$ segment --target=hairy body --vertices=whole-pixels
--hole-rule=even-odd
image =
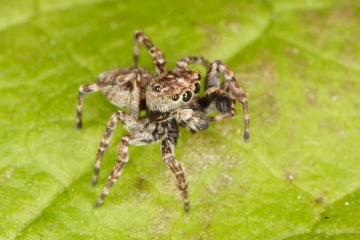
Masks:
[[[160,141],[162,158],[166,165],[175,175],[178,187],[182,194],[185,212],[190,210],[188,188],[183,167],[175,160],[174,153],[179,134],[179,127],[185,127],[194,133],[208,129],[210,122],[224,120],[235,116],[235,105],[236,101],[242,104],[245,127],[244,138],[245,142],[249,142],[249,116],[246,95],[237,82],[230,68],[221,61],[217,60],[211,63],[201,57],[184,57],[179,60],[176,67],[170,71],[166,70],[166,62],[160,50],[154,46],[150,40],[140,31],[135,31],[134,58],[133,68],[113,70],[100,74],[96,83],[80,86],[77,109],[77,127],[82,128],[82,111],[84,97],[89,93],[100,91],[116,106],[126,108],[126,112],[119,110],[114,113],[107,124],[107,128],[102,138],[98,151],[92,183],[96,185],[104,153],[110,142],[118,121],[122,122],[122,125],[129,133],[121,139],[118,154],[118,160],[111,173],[109,179],[95,205],[96,207],[101,204],[120,175],[128,159],[128,145],[145,145]],[[146,70],[137,66],[138,58],[141,44],[145,45],[153,59],[157,76],[153,76]],[[208,68],[205,80],[204,93],[202,97],[198,96],[201,86],[201,78],[200,73],[187,69],[187,64],[201,64]],[[213,110],[218,110],[218,115],[207,117]],[[146,117],[140,117],[140,110],[146,110]],[[220,82],[220,72],[224,77],[224,83]]]

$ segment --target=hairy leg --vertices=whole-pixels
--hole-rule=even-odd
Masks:
[[[144,127],[143,125],[138,122],[137,121],[137,120],[130,116],[119,110],[118,109],[111,117],[107,125],[107,128],[102,138],[98,151],[94,169],[94,173],[92,181],[93,186],[97,185],[98,177],[104,153],[108,147],[108,146],[110,142],[114,131],[119,120],[122,122],[124,128],[129,131],[141,131]]]
[[[118,160],[111,173],[109,176],[108,181],[103,190],[95,205],[95,207],[96,207],[100,206],[108,194],[110,190],[113,185],[118,179],[122,173],[123,169],[129,158],[128,155],[128,146],[131,145],[143,145],[152,143],[155,141],[153,137],[150,133],[144,131],[142,132],[134,132],[129,134],[121,139],[118,151]]]
[[[235,100],[230,97],[228,93],[227,93],[223,90],[218,89],[214,87],[212,87],[208,89],[203,97],[199,99],[199,103],[203,106],[206,112],[211,112],[214,108],[218,109],[219,113],[219,115],[214,116],[210,118],[210,121],[218,121],[234,117],[236,112],[235,105]]]
[[[110,79],[112,80],[107,79],[103,79],[101,74],[97,83],[88,84],[86,85],[82,85],[79,87],[79,91],[77,107],[77,115],[76,124],[78,128],[82,128],[82,112],[84,100],[84,97],[89,94],[95,92],[106,90],[113,87],[115,85],[122,86],[132,81],[137,79],[138,73],[127,72],[126,73],[117,75],[115,75]],[[115,70],[114,74],[116,74]]]
[[[206,68],[210,67],[210,65],[209,61],[204,58],[200,56],[187,56],[180,58],[177,62],[177,67],[181,68],[186,69],[188,64],[199,64],[205,66]]]
[[[170,170],[175,174],[177,185],[182,194],[184,205],[184,209],[187,213],[188,212],[190,208],[189,203],[189,197],[188,188],[187,184],[183,167],[175,160],[174,156],[175,142],[177,140],[170,138],[166,138],[162,140],[161,145],[162,158],[167,165]]]
[[[153,45],[153,44],[146,35],[144,35],[142,31],[137,30],[134,34],[135,39],[134,48],[134,58],[133,67],[137,67],[140,50],[140,44],[144,44],[145,46],[148,50],[152,57],[154,61],[155,68],[158,75],[162,74],[161,73],[166,71],[166,61],[161,52],[158,48]]]
[[[243,110],[243,114],[245,127],[244,138],[245,142],[249,141],[250,134],[249,127],[249,120],[248,101],[247,97],[245,93],[236,81],[233,73],[229,67],[219,60],[213,62],[208,70],[207,75],[205,81],[205,90],[207,93],[210,88],[221,89],[220,81],[220,77],[219,73],[223,74],[225,81],[225,86],[221,88],[228,90],[229,96],[237,101],[242,104]]]

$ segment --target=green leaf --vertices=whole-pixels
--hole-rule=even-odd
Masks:
[[[3,0],[0,10],[0,116],[2,161],[0,161],[0,239],[7,239],[145,239],[360,239],[360,167],[357,147],[360,140],[359,99],[360,85],[360,3],[348,0],[339,2],[330,0],[306,1],[294,0],[220,1],[212,3],[203,1],[149,1],[145,2],[84,0],[78,1],[17,1]],[[166,56],[169,67],[174,66],[178,58],[187,55],[201,55],[211,60],[220,59],[232,68],[239,83],[248,95],[251,118],[251,139],[249,145],[243,142],[242,106],[237,107],[238,114],[234,119],[211,124],[209,131],[192,134],[183,129],[176,150],[177,160],[185,167],[190,189],[191,209],[189,213],[184,213],[181,197],[172,174],[162,162],[158,144],[129,148],[130,160],[118,182],[114,186],[101,207],[93,207],[116,160],[118,141],[127,132],[119,126],[105,155],[98,186],[91,188],[91,180],[96,152],[108,119],[116,109],[99,93],[89,95],[85,101],[83,130],[74,128],[78,85],[94,82],[99,73],[108,69],[129,67],[132,62],[133,31],[137,29],[143,30]],[[146,50],[142,47],[140,65],[154,72],[154,67]],[[204,73],[205,69],[194,66]]]

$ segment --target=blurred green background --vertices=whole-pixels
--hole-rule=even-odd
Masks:
[[[359,137],[360,19],[360,1],[313,0],[201,1],[126,1],[66,0],[59,2],[47,0],[29,1],[2,0],[0,10],[0,147],[2,158],[0,162],[0,239],[291,239],[360,239]],[[243,143],[242,107],[237,106],[238,114],[234,119],[211,124],[210,130],[193,135],[183,128],[176,151],[177,160],[186,168],[190,191],[191,211],[186,214],[173,176],[162,161],[158,144],[141,147],[130,147],[130,160],[120,178],[101,207],[94,209],[94,205],[116,160],[118,141],[127,132],[119,126],[105,156],[98,186],[91,188],[91,180],[97,148],[109,118],[116,109],[99,93],[93,94],[85,99],[83,130],[75,129],[75,114],[78,85],[94,82],[99,73],[108,69],[129,67],[132,63],[133,32],[137,29],[143,30],[164,54],[171,69],[182,55],[201,55],[211,60],[220,59],[232,68],[239,83],[248,95],[251,120],[251,139],[249,144]],[[146,50],[142,47],[140,65],[154,72],[152,61]],[[204,73],[202,66],[191,66]]]

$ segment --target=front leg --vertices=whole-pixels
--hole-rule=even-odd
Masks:
[[[244,141],[248,143],[250,135],[249,126],[249,120],[248,101],[247,97],[245,93],[239,85],[235,79],[234,75],[230,68],[220,60],[217,60],[213,62],[208,70],[207,75],[205,81],[205,92],[212,91],[213,88],[217,89],[221,89],[227,92],[231,98],[235,99],[242,104],[243,109],[243,113],[245,128],[244,137]],[[225,81],[221,87],[220,83],[220,78],[219,73],[223,74]]]
[[[210,119],[210,121],[218,121],[234,117],[236,112],[235,105],[235,100],[230,97],[225,91],[211,87],[213,88],[208,89],[206,93],[203,97],[199,99],[199,103],[206,109],[205,112],[210,112],[216,108],[219,112],[219,115],[213,116]]]
[[[174,173],[176,177],[177,185],[182,194],[184,205],[184,209],[187,213],[188,212],[190,208],[189,203],[189,199],[188,188],[183,167],[175,160],[174,155],[174,154],[176,139],[168,137],[164,139],[163,139],[161,143],[161,149],[162,157],[164,161],[167,165],[170,170]]]

